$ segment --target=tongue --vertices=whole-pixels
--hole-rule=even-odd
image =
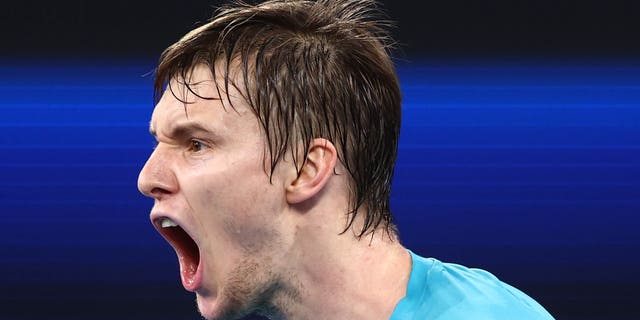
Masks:
[[[181,273],[181,279],[186,290],[193,291],[196,284],[196,276],[200,259],[198,247],[188,234],[179,226],[174,227],[164,228],[166,235],[173,247],[178,257]]]
[[[196,257],[196,260],[192,259],[191,257],[182,255],[178,253],[178,257],[180,265],[181,274],[181,278],[183,285],[187,290],[191,291],[195,284],[195,280],[198,268],[199,257]]]

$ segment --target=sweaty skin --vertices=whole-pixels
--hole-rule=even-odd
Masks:
[[[200,254],[199,276],[195,283],[186,283],[196,294],[199,308],[203,315],[210,319],[227,318],[252,304],[259,306],[267,297],[260,296],[282,281],[274,264],[282,258],[287,249],[281,233],[286,202],[279,174],[274,175],[271,185],[263,165],[264,142],[255,117],[239,98],[239,92],[230,92],[234,110],[225,99],[205,100],[197,97],[175,79],[171,83],[174,95],[167,89],[153,112],[150,128],[159,143],[139,175],[139,189],[156,200],[150,218],[168,217],[179,224],[197,244]],[[195,69],[190,80],[198,85],[191,86],[200,96],[217,97],[210,70],[201,66]],[[177,98],[191,103],[185,104]]]
[[[229,86],[230,105],[224,90],[220,99],[211,73],[205,65],[198,65],[187,79],[197,95],[218,98],[213,100],[202,99],[187,90],[180,79],[173,79],[153,112],[149,131],[157,137],[158,144],[139,175],[138,185],[141,192],[155,200],[150,217],[154,225],[173,246],[178,254],[188,258],[180,259],[184,287],[196,293],[198,308],[206,319],[235,319],[255,311],[274,318],[293,319],[388,319],[396,303],[404,296],[411,266],[410,254],[393,238],[381,231],[360,240],[350,231],[343,234],[348,212],[348,181],[331,142],[323,139],[314,139],[309,151],[309,158],[300,174],[287,157],[279,164],[270,179],[265,155],[265,139],[256,118],[234,86]],[[197,246],[199,260],[175,242],[161,225],[178,225]],[[361,224],[357,219],[353,227],[357,231]]]

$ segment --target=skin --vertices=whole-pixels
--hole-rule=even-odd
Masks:
[[[140,174],[138,184],[141,192],[155,200],[150,216],[155,225],[160,217],[169,217],[187,231],[199,247],[202,281],[195,291],[199,310],[206,319],[235,319],[254,312],[281,319],[388,319],[398,301],[404,296],[411,266],[410,256],[394,237],[379,230],[371,237],[357,239],[351,231],[340,235],[345,226],[348,209],[348,178],[339,162],[334,145],[325,139],[313,139],[300,175],[288,157],[277,166],[270,183],[264,155],[265,139],[257,120],[236,89],[230,88],[232,108],[226,99],[206,100],[196,97],[175,79],[170,83],[174,93],[167,91],[153,111],[150,129],[159,142]],[[198,65],[189,78],[193,88],[200,96],[217,97],[212,75],[205,65]],[[357,219],[353,227],[356,231],[361,222]],[[192,102],[186,105],[181,100]]]

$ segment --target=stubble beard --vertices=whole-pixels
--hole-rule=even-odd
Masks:
[[[218,314],[214,315],[204,315],[201,311],[202,316],[208,320],[231,320],[240,319],[254,313],[268,317],[270,319],[284,319],[283,310],[287,307],[283,305],[276,306],[274,302],[277,296],[282,294],[286,289],[285,281],[276,275],[270,263],[263,261],[260,264],[255,258],[246,258],[239,265],[229,276],[227,280],[227,285],[223,290],[219,303]]]

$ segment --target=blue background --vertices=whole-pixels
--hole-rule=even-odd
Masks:
[[[403,243],[417,253],[488,270],[534,297],[559,319],[640,319],[637,303],[640,289],[640,110],[640,2],[631,0],[461,0],[381,1],[397,28],[391,30],[400,47],[396,53],[403,94],[403,123],[392,203]],[[153,105],[150,73],[160,52],[213,13],[210,7],[226,0],[166,0],[54,1],[3,1],[0,15],[0,319],[198,319],[193,296],[181,287],[175,254],[147,221],[152,202],[136,192],[137,174],[154,145],[147,128]]]
[[[533,296],[558,318],[593,319],[631,319],[640,315],[634,305],[640,285],[638,274],[640,241],[640,67],[636,61],[575,61],[571,64],[550,61],[426,60],[398,63],[403,93],[403,123],[392,203],[403,243],[417,253],[488,270]],[[0,66],[0,194],[2,230],[0,237],[0,319],[30,319],[45,315],[58,319],[197,319],[192,295],[180,286],[176,256],[147,220],[151,202],[136,191],[136,176],[153,146],[148,131],[148,122],[152,109],[151,72],[153,61],[110,61],[3,62]]]

